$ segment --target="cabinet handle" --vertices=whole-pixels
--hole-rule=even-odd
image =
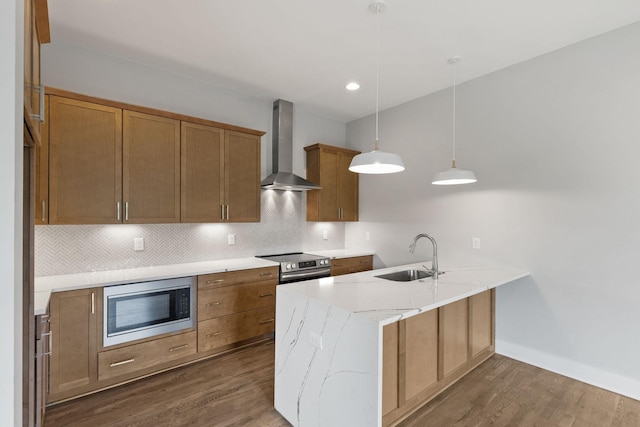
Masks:
[[[221,283],[224,282],[224,279],[217,279],[215,280],[207,280],[206,283],[207,284]]]
[[[272,293],[261,293],[260,296],[259,294],[260,298],[271,296],[272,296],[275,294],[271,292]]]
[[[129,221],[129,203],[127,202],[125,202],[125,221]]]
[[[33,90],[39,93],[40,114],[33,114],[29,115],[34,119],[39,120],[43,125],[45,121],[44,109],[45,111],[45,101],[44,84],[41,85],[38,85],[32,86]]]
[[[169,349],[169,352],[171,352],[188,348],[188,344],[185,344],[175,347]]]
[[[49,332],[41,334],[41,338],[42,337],[48,336],[49,340],[49,342],[48,351],[42,354],[44,356],[50,356],[52,353],[52,331],[49,331]]]
[[[225,218],[225,205],[221,205],[221,220],[224,220]]]
[[[274,322],[275,320],[276,319],[273,318],[269,319],[262,320],[258,323],[262,324],[266,324]]]
[[[121,221],[121,204],[119,200],[116,205],[117,217],[117,221]]]
[[[95,314],[95,293],[93,292],[91,292],[91,314]]]
[[[39,316],[41,320],[41,323],[48,323],[49,321],[50,315],[48,314],[44,314]]]
[[[226,220],[229,220],[229,205],[226,205]]]
[[[269,277],[273,276],[273,273],[271,272],[267,272],[269,273],[260,273],[260,276],[263,277]]]
[[[214,337],[223,334],[223,333],[221,330],[220,332],[210,333],[212,334],[208,334],[204,337],[209,338]]]
[[[208,303],[204,306],[206,307],[210,307],[220,305],[223,303],[221,301],[217,301],[212,303]]]
[[[115,362],[110,364],[110,367],[114,367],[126,364],[131,363],[135,361],[135,358],[130,358],[132,359],[122,360],[124,361]]]
[[[41,218],[42,222],[45,222],[46,216],[45,218],[46,210],[46,204],[45,200],[42,200],[41,203]]]
[[[367,260],[360,260],[360,263],[363,264],[369,263],[369,261]]]

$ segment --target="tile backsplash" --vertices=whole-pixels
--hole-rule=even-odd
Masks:
[[[262,191],[261,202],[261,223],[161,224],[136,225],[132,224],[102,225],[51,225],[35,226],[35,276],[44,276],[182,263],[241,257],[306,250],[340,249],[344,247],[344,224],[334,223],[307,223],[305,218],[306,194],[299,192]],[[144,238],[144,251],[134,251],[134,238]],[[228,245],[228,234],[235,234],[235,245]],[[325,241],[321,235],[325,229],[330,237]]]

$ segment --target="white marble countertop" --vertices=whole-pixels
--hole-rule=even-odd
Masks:
[[[385,325],[456,301],[527,276],[529,272],[512,269],[486,266],[460,267],[442,267],[440,271],[445,271],[437,281],[431,278],[407,282],[397,282],[374,277],[381,274],[409,269],[422,269],[424,262],[381,269],[278,286],[277,292],[295,292],[310,298],[319,300],[352,313],[366,317]]]
[[[311,251],[305,251],[305,253],[322,256],[328,257],[332,259],[346,258],[363,256],[374,255],[375,253],[374,251],[351,249],[335,249],[333,250]]]
[[[34,286],[35,290],[34,315],[45,314],[51,292],[56,292],[129,283],[198,275],[273,266],[278,266],[278,263],[253,257],[245,258],[229,259],[147,267],[127,269],[91,272],[62,275],[36,277]]]

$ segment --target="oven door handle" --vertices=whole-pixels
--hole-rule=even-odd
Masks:
[[[308,277],[309,280],[314,279],[325,277],[329,277],[331,273],[330,267],[325,268],[311,271],[296,272],[292,272],[284,274],[281,274],[280,281],[281,284],[284,284],[291,280],[295,280],[303,278]]]

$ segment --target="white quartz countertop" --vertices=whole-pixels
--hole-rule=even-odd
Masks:
[[[397,282],[375,277],[382,274],[409,269],[422,269],[424,262],[333,277],[318,279],[278,286],[277,292],[293,292],[301,294],[312,299],[316,299],[358,315],[365,316],[384,325],[439,307],[527,276],[529,272],[507,268],[484,266],[462,267],[444,267],[440,269],[445,272],[437,281],[431,278],[406,282]]]
[[[34,315],[45,314],[51,292],[57,292],[87,288],[165,279],[231,271],[274,266],[278,266],[278,263],[254,257],[166,265],[127,269],[91,272],[63,275],[36,277],[34,286],[35,290]]]

